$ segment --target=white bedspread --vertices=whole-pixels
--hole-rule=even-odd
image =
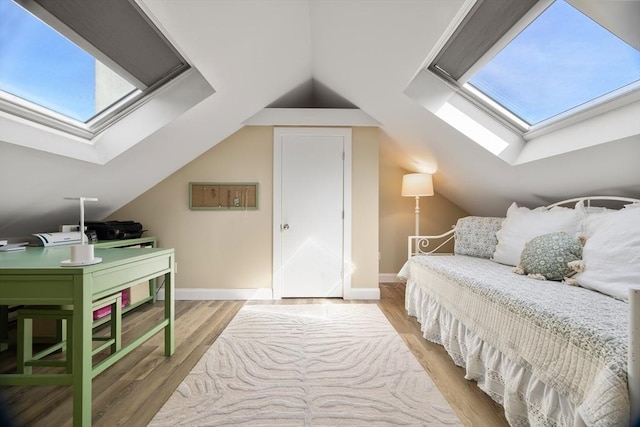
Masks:
[[[531,388],[541,381],[548,395],[549,390],[561,394],[555,401],[557,406],[567,402],[588,426],[628,426],[630,406],[627,385],[627,304],[596,292],[551,281],[539,281],[512,273],[510,267],[500,265],[486,259],[462,256],[424,256],[414,258],[400,272],[407,277],[407,311],[422,323],[455,322],[457,329],[456,345],[475,345],[461,336],[470,334],[488,345],[483,351],[496,352],[490,358],[507,357],[506,363],[516,367],[512,375],[532,375],[535,381],[526,383]],[[564,411],[547,407],[544,401],[526,398],[535,394],[520,390],[507,390],[503,392],[522,394],[523,405],[528,406],[529,420],[533,425],[572,425],[573,421]],[[463,348],[456,352],[455,363],[467,365],[469,361],[459,359],[469,357],[469,348]],[[432,332],[424,337],[450,347],[451,343]],[[495,378],[497,383],[507,384],[511,382]],[[444,333],[452,334],[450,325]],[[500,393],[489,394],[495,399]]]

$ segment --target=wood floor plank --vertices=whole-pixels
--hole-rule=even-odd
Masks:
[[[117,410],[106,411],[103,417],[94,421],[94,426],[145,426],[201,358],[213,342],[244,304],[243,302],[225,302],[213,304],[204,304],[211,311],[209,317],[198,315],[197,310],[181,323],[186,326],[182,329],[184,338],[177,342],[176,351],[171,358],[164,357],[163,348],[160,344],[154,353],[150,355],[149,359],[154,368],[148,375],[139,378],[129,384],[125,394],[120,396],[112,396],[106,401]],[[141,402],[129,398],[129,392],[135,395],[139,393],[146,395],[144,407],[139,406]],[[147,390],[155,390],[154,394],[149,394]],[[204,333],[208,328],[212,328],[208,333]]]
[[[245,303],[241,301],[176,301],[176,352],[170,359],[164,356],[164,339],[162,333],[156,335],[93,380],[93,423],[94,427],[133,426],[145,427]],[[426,341],[422,336],[418,322],[406,314],[404,307],[404,286],[400,284],[382,284],[380,301],[344,301],[340,299],[307,298],[270,301],[250,301],[245,304],[313,304],[376,303],[425,369],[466,426],[471,427],[484,426],[499,427],[508,426],[501,408],[471,382],[464,379],[464,371],[453,363],[442,347]],[[22,427],[47,426],[71,426],[71,387],[13,386],[0,388],[0,394],[15,413],[17,425]],[[123,342],[128,342],[163,316],[163,301],[155,304],[146,304],[126,315],[123,322]],[[0,372],[11,372],[15,370],[15,345],[0,354]]]

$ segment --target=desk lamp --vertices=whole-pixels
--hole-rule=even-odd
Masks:
[[[102,258],[98,257],[94,257],[94,245],[87,244],[87,238],[85,233],[84,216],[84,201],[98,201],[98,198],[80,197],[64,197],[65,200],[80,200],[80,228],[81,244],[71,245],[71,258],[60,262],[62,266],[79,266],[96,264],[102,262]]]

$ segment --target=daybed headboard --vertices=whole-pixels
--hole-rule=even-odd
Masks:
[[[450,231],[437,235],[408,236],[407,259],[409,259],[413,256],[418,255],[430,255],[435,253],[448,243],[454,240],[455,234],[455,224]],[[582,201],[587,209],[598,207],[610,209],[619,209],[627,204],[640,203],[640,199],[612,196],[586,196],[559,201],[545,207],[549,209],[562,206],[570,207],[574,207],[578,202]]]
[[[548,209],[559,206],[573,207],[578,202],[583,200],[585,207],[603,207],[613,209],[620,209],[624,204],[640,203],[640,199],[612,196],[590,196],[586,197],[582,197],[564,200],[547,206]]]

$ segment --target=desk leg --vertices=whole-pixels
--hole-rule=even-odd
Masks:
[[[157,278],[156,278],[149,280],[149,289],[150,295],[152,298],[152,304],[155,304],[157,300]]]
[[[165,274],[165,319],[167,319],[169,324],[165,328],[165,356],[171,356],[174,352],[175,342],[174,338],[175,326],[175,314],[174,309],[175,305],[174,300],[174,271],[173,269],[174,261],[173,256],[170,259],[171,271]]]
[[[157,301],[157,296],[158,278],[154,278],[149,281],[149,287],[150,295],[152,298],[152,304],[155,304]],[[154,237],[154,241],[147,247],[155,248],[157,247],[157,243]]]
[[[72,325],[73,329],[72,347],[69,351],[72,356],[73,420],[73,427],[91,426],[92,417],[92,307],[91,292],[92,286],[90,278],[85,275],[85,280],[77,279],[74,285],[74,304]]]
[[[0,305],[0,352],[8,349],[8,327],[9,311],[7,305]]]

